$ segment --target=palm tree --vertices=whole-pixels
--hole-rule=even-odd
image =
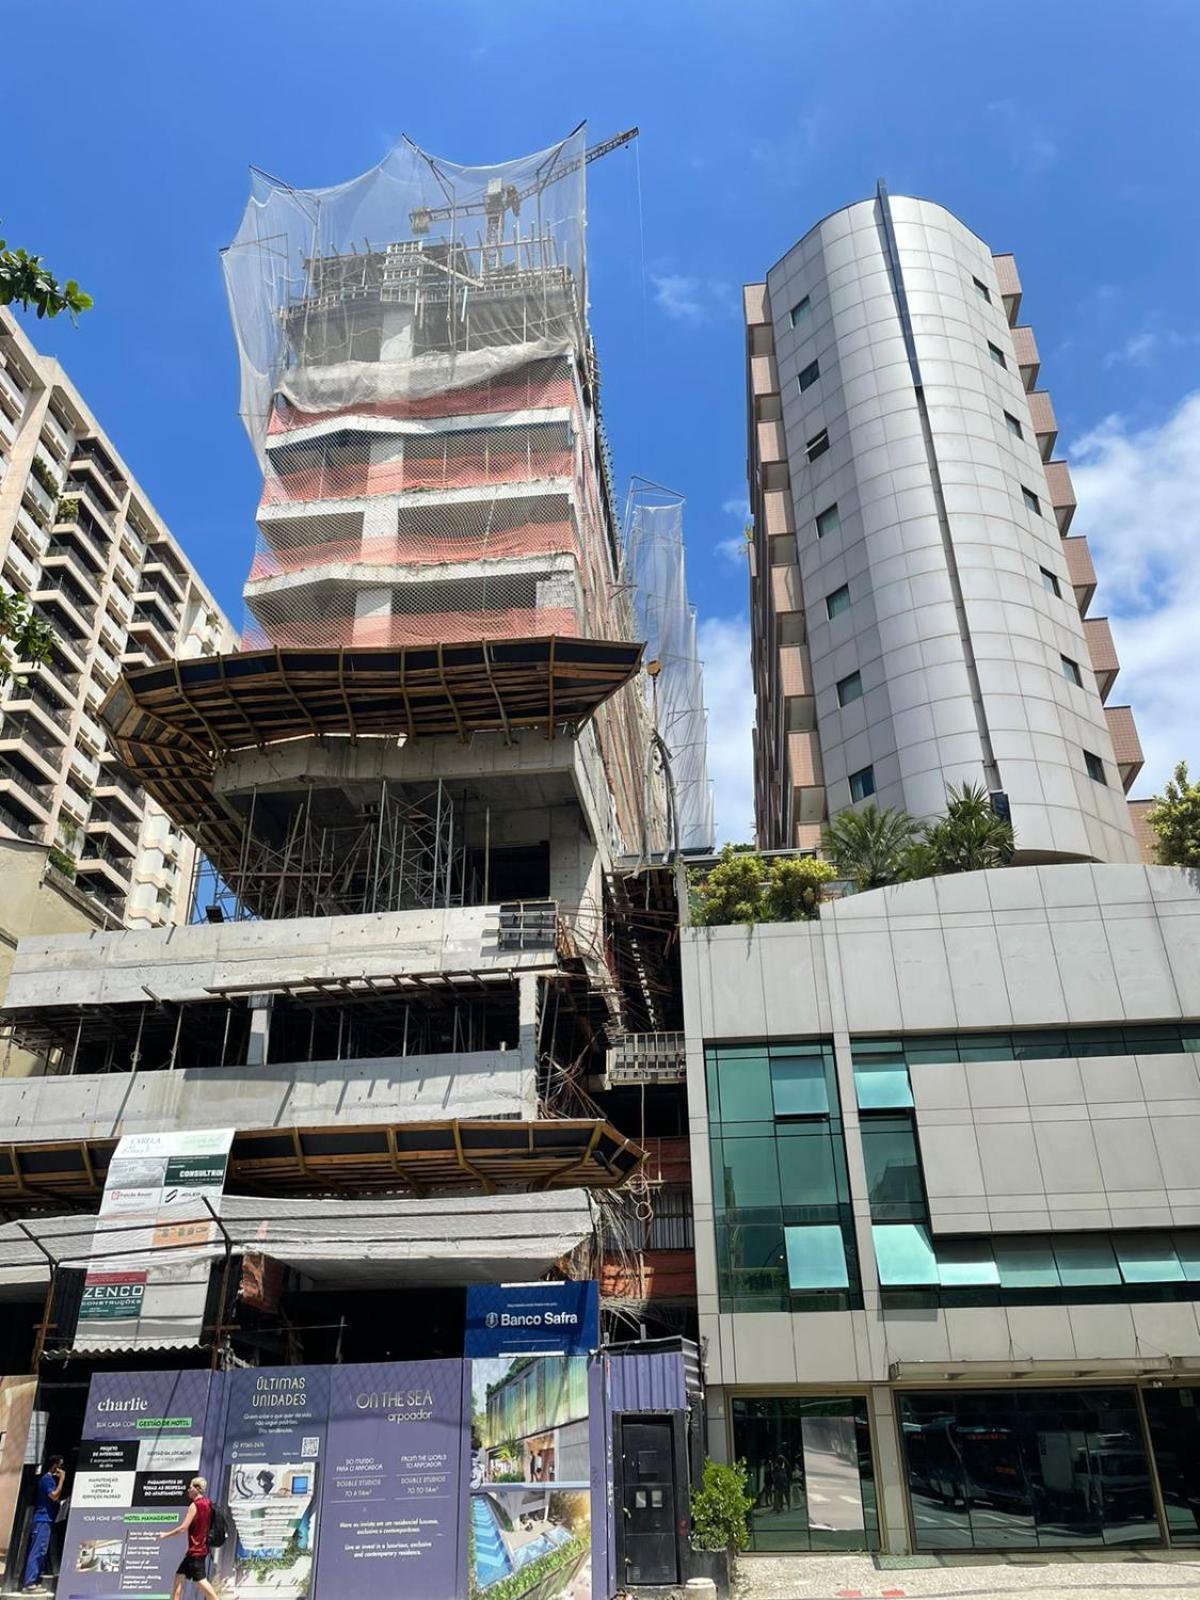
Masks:
[[[965,783],[960,787],[948,786],[946,816],[928,825],[906,853],[901,873],[907,880],[944,874],[984,870],[1007,866],[1012,859],[1015,843],[1012,825],[994,812],[988,792],[980,786]]]
[[[917,825],[907,813],[897,808],[879,808],[872,802],[857,810],[844,810],[827,824],[823,834],[823,849],[842,875],[854,882],[858,890],[863,891],[895,882],[901,875],[903,861],[917,834]]]

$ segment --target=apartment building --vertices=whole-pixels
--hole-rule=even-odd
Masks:
[[[868,798],[925,818],[942,812],[947,783],[982,783],[1012,815],[1019,860],[1137,861],[1139,850],[1125,797],[1143,762],[1130,707],[1111,702],[1119,667],[1107,619],[1088,614],[1097,582],[1086,538],[1071,532],[1076,503],[1067,464],[1055,455],[1057,428],[1033,330],[1020,320],[1022,287],[1013,256],[997,253],[935,202],[888,195],[882,187],[873,199],[846,206],[815,225],[759,282],[746,287],[749,488],[754,520],[750,585],[757,720],[755,729],[756,823],[763,847],[814,846],[825,818]]]
[[[235,642],[232,628],[61,366],[36,350],[14,317],[0,309],[0,549],[6,589],[24,596],[52,629],[55,642],[49,662],[20,666],[0,698],[0,835],[49,847],[51,873],[71,878],[100,926],[154,927],[186,921],[195,851],[187,836],[125,775],[113,753],[99,710],[123,669],[214,653]]]
[[[871,798],[924,818],[942,810],[946,783],[984,783],[1015,824],[1016,865],[879,888],[823,903],[812,922],[682,931],[699,1330],[705,1348],[710,1449],[749,1464],[754,1551],[947,1551],[1200,1543],[1200,1316],[1200,895],[1192,873],[1141,864],[1124,792],[1141,764],[1129,711],[1107,703],[1117,668],[1106,623],[1086,615],[1096,581],[1084,540],[1070,532],[1075,504],[1029,329],[1020,324],[1017,270],[942,208],[883,192],[821,221],[747,294],[758,825],[763,846],[814,847],[824,818]]]

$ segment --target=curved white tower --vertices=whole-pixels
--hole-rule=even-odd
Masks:
[[[1011,257],[997,255],[941,205],[885,193],[850,206],[821,221],[746,293],[750,420],[757,828],[763,846],[815,844],[824,818],[868,797],[925,818],[943,811],[947,783],[976,782],[1009,798],[1020,860],[1139,860],[1124,793],[1142,763],[1128,708],[1105,706],[1117,666],[1105,619],[1084,619],[1095,581],[1084,540],[1066,537],[1075,503],[1065,462],[1050,460],[1056,431],[1048,396],[1035,389],[1039,363],[1031,329],[1015,325],[1021,290]]]

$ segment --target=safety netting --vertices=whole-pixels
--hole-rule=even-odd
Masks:
[[[714,798],[707,767],[707,720],[695,609],[689,602],[686,581],[682,496],[636,479],[625,502],[624,559],[648,660],[658,666],[647,679],[647,693],[654,724],[667,749],[675,793],[679,845],[682,849],[710,851],[715,843]]]
[[[244,649],[386,647],[563,636],[619,640],[639,638],[635,609],[617,574],[620,555],[586,308],[584,132],[582,127],[551,149],[497,166],[467,167],[436,158],[404,139],[371,171],[343,185],[304,191],[254,171],[249,202],[223,265],[240,360],[242,416],[263,469],[256,549],[245,589]],[[630,687],[599,710],[594,721],[615,804],[617,831],[627,842],[639,837],[647,718],[639,694]]]

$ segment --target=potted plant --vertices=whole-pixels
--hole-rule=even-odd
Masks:
[[[736,1555],[749,1545],[748,1515],[753,1505],[753,1498],[747,1491],[747,1470],[744,1462],[725,1464],[705,1460],[700,1488],[691,1495],[692,1545],[699,1558],[694,1575],[713,1578],[720,1596],[731,1592]]]

